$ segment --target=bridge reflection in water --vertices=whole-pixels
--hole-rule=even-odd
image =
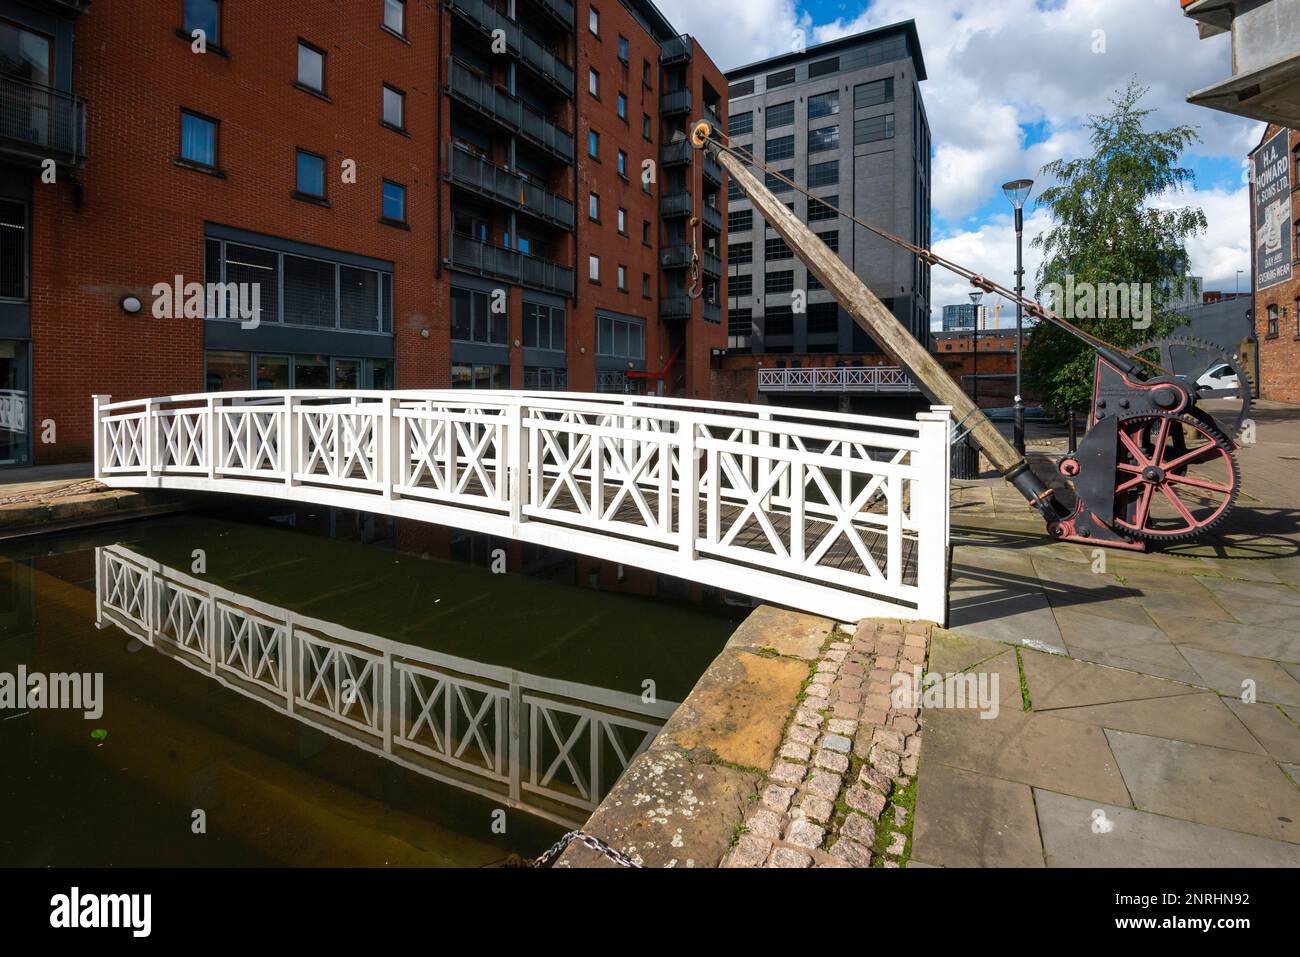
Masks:
[[[566,826],[581,825],[635,756],[646,748],[676,705],[619,691],[535,675],[441,653],[310,617],[193,577],[121,545],[96,547],[96,625],[101,628],[114,626],[157,651],[239,693],[317,729],[423,775],[539,815]]]

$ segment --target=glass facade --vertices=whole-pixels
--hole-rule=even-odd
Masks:
[[[31,452],[30,351],[29,343],[23,340],[0,340],[0,466],[29,464]]]
[[[205,391],[236,391],[290,389],[324,390],[333,389],[393,389],[393,364],[391,359],[340,357],[316,354],[278,354],[215,350],[207,350],[206,355]]]

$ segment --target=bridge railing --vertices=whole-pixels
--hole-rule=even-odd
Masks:
[[[825,367],[765,368],[757,370],[759,391],[804,392],[913,393],[920,391],[903,368],[890,366],[868,366],[852,367],[829,366]]]
[[[595,808],[633,758],[649,744],[677,703],[659,700],[646,704],[641,695],[532,674],[453,656],[304,615],[197,578],[120,544],[96,548],[96,626],[116,626],[141,642],[229,688],[293,718],[431,778],[576,826]]]
[[[446,392],[262,392],[202,394],[118,402],[95,398],[95,471],[107,484],[220,491],[316,501],[326,505],[375,511],[530,541],[645,568],[848,620],[879,614],[943,621],[946,585],[949,413],[942,407],[906,420],[694,401],[566,393]]]

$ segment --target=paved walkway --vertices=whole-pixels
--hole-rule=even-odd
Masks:
[[[1212,538],[1142,555],[1050,542],[1015,492],[999,480],[960,484],[954,494],[950,629],[934,631],[928,667],[931,672],[998,676],[998,716],[984,719],[972,708],[922,708],[925,751],[920,766],[911,863],[946,866],[1300,866],[1300,432],[1300,408],[1265,402],[1255,413],[1259,442],[1238,452],[1244,487],[1235,512]]]

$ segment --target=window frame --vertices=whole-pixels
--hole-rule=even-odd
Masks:
[[[208,172],[217,172],[220,168],[219,162],[220,156],[220,120],[197,111],[181,107],[179,129],[180,139],[177,159],[182,165]],[[212,129],[212,163],[208,163],[185,156],[184,150],[185,140],[185,117],[210,125]]]
[[[215,9],[216,36],[206,35],[205,42],[208,48],[224,52],[222,41],[224,33],[224,5],[223,0],[194,0],[199,3],[211,2]],[[192,42],[194,30],[203,28],[199,27],[186,28],[186,19],[188,0],[182,0],[182,23],[179,31],[183,37]]]
[[[381,125],[396,132],[403,133],[407,132],[405,125],[405,91],[385,81],[381,81],[382,92],[381,97]],[[400,123],[394,124],[387,117],[388,98],[387,93],[392,93],[396,95],[400,116]]]
[[[295,170],[294,197],[314,201],[328,201],[326,167],[326,158],[321,154],[317,154],[301,147],[295,147]],[[302,189],[302,161],[304,157],[319,160],[320,167],[321,193],[315,193]]]
[[[405,185],[383,177],[381,183],[381,218],[384,222],[406,226],[408,222],[407,196],[408,192]],[[388,196],[387,189],[390,185],[400,191],[401,209],[401,217],[390,217],[387,210]]]
[[[407,9],[406,0],[383,0],[383,8],[381,16],[381,28],[393,35],[403,40],[407,39],[405,30]],[[399,10],[401,19],[401,29],[395,29],[388,24],[388,11],[393,5]]]
[[[326,90],[326,72],[327,52],[299,36],[297,42],[298,59],[297,64],[297,71],[294,84],[298,88],[310,93],[323,97],[328,97]],[[319,56],[320,72],[320,86],[316,88],[302,79],[302,54],[304,49]]]

